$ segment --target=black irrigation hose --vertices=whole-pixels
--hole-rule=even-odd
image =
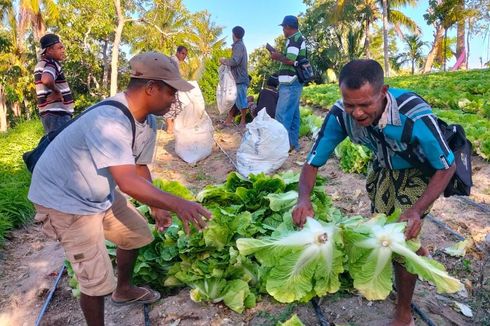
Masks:
[[[144,325],[147,326],[151,326],[149,315],[149,304],[145,304],[143,305],[144,321]]]
[[[414,303],[411,304],[412,309],[416,312],[427,325],[432,326],[436,326],[436,324],[432,322],[430,318]]]
[[[319,323],[320,326],[330,326],[330,324],[321,310],[321,309],[317,301],[317,298],[314,298],[310,301],[314,309],[316,315],[318,319]]]
[[[61,269],[57,276],[52,288],[49,293],[35,322],[35,326],[39,326],[42,319],[53,296],[59,282],[64,271],[65,267],[64,263]]]
[[[435,217],[431,214],[427,214],[426,218],[435,224],[448,232],[459,240],[462,241],[466,238],[452,229],[445,223],[441,221]]]
[[[478,208],[482,211],[488,213],[490,213],[490,208],[488,205],[480,203],[478,203],[472,200],[467,197],[462,196],[458,196],[459,199],[467,204],[471,205]]]

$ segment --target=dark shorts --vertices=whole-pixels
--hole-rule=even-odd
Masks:
[[[427,188],[430,178],[424,175],[420,170],[412,168],[411,169],[395,170],[377,167],[376,164],[370,164],[367,177],[366,187],[371,203],[371,209],[373,213],[383,213],[390,216],[398,207],[403,211],[413,206],[418,199],[420,198]],[[431,207],[422,215],[424,216],[428,214]]]
[[[63,112],[48,112],[41,113],[40,118],[43,126],[46,134],[47,134],[58,129],[71,120],[72,116],[70,114]]]

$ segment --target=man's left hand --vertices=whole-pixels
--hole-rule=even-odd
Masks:
[[[163,209],[151,207],[151,214],[152,216],[155,220],[156,224],[155,226],[159,232],[162,232],[166,230],[172,223],[172,218],[169,211]]]
[[[407,226],[405,230],[405,236],[407,240],[413,239],[413,238],[417,237],[421,230],[422,225],[421,214],[418,213],[415,209],[411,208],[410,208],[403,212],[403,213],[400,217],[399,221],[407,221]]]

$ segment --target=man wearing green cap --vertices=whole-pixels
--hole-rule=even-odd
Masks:
[[[166,55],[155,52],[140,53],[130,60],[131,77],[126,91],[107,99],[105,103],[85,112],[64,129],[50,144],[38,161],[34,170],[28,196],[35,205],[36,211],[35,219],[43,224],[43,233],[60,242],[79,282],[81,294],[80,304],[88,326],[104,325],[104,296],[111,294],[112,304],[119,305],[152,303],[160,299],[160,294],[153,290],[133,285],[130,280],[138,253],[138,249],[152,242],[153,238],[147,222],[127,200],[123,193],[151,207],[157,230],[162,231],[173,223],[168,211],[174,211],[181,219],[184,230],[188,232],[191,224],[200,229],[204,228],[210,213],[199,204],[185,200],[162,191],[152,185],[150,172],[148,166],[152,159],[156,140],[156,122],[153,115],[161,116],[168,112],[177,91],[188,91],[194,87],[182,79],[177,68]],[[116,244],[117,282],[114,277],[112,266],[105,244],[105,238]]]
[[[61,63],[65,58],[65,47],[56,34],[47,34],[40,38],[41,52],[41,59],[37,64],[34,71],[34,76],[37,99],[37,105],[42,123],[46,134],[59,128],[69,121],[73,115],[74,101],[72,93],[68,84],[65,78]]]

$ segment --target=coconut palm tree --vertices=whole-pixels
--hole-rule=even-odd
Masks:
[[[31,28],[34,36],[34,40],[37,44],[39,40],[46,32],[46,20],[50,19],[54,20],[58,18],[59,14],[57,3],[52,0],[19,0],[19,36],[23,37],[30,27]]]
[[[416,64],[420,64],[423,57],[422,48],[428,44],[424,40],[423,42],[420,35],[407,35],[404,39],[407,51],[405,55],[410,60],[411,64],[411,74],[413,75],[415,71]]]
[[[190,47],[190,53],[187,67],[187,71],[184,71],[185,77],[191,80],[199,80],[204,70],[206,60],[209,60],[215,52],[221,50],[225,43],[225,37],[221,37],[222,32],[222,28],[211,21],[211,15],[206,11],[202,11],[197,13],[193,16],[191,33],[188,38],[188,43]]]
[[[416,5],[417,0],[367,0],[359,2],[355,0],[343,0],[339,2],[338,0],[336,13],[341,12],[346,8],[348,4],[354,4],[354,8],[358,11],[365,26],[365,36],[366,38],[364,43],[365,47],[365,53],[366,57],[370,57],[369,47],[370,41],[370,28],[373,23],[380,19],[382,20],[383,32],[383,41],[384,63],[385,73],[388,77],[390,73],[389,64],[389,44],[388,31],[391,24],[401,38],[403,36],[402,27],[406,28],[413,33],[420,33],[420,29],[414,20],[411,19],[398,10],[397,8],[405,6],[412,6]]]

